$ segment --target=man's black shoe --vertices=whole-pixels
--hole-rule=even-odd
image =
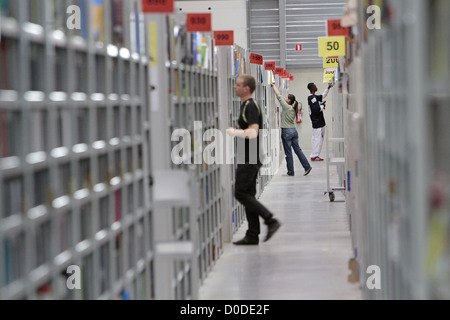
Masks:
[[[259,241],[257,240],[247,239],[249,238],[245,237],[244,238],[238,241],[232,243],[235,245],[258,245]]]
[[[311,172],[312,168],[311,166],[309,169],[304,172],[304,176],[306,176]]]
[[[264,238],[264,242],[268,241],[275,233],[280,227],[281,225],[282,224],[278,221],[277,221],[270,223],[268,226],[268,230],[265,240]]]

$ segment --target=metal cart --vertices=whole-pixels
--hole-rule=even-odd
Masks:
[[[336,157],[330,158],[330,152],[329,148],[331,143],[344,143],[344,138],[328,138],[328,127],[326,127],[326,158],[327,184],[327,190],[324,194],[328,193],[330,201],[333,202],[335,201],[335,192],[340,191],[345,192],[345,184],[344,173],[345,157]],[[339,186],[332,187],[330,181],[330,166],[333,165],[338,166],[342,171],[339,178]]]

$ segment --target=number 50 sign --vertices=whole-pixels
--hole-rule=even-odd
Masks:
[[[318,38],[319,50],[319,56],[322,57],[341,56],[345,56],[346,54],[346,38],[345,36],[341,36],[339,37],[322,37]]]

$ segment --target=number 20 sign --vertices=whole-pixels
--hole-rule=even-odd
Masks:
[[[342,36],[338,36],[340,37],[322,37],[318,38],[319,50],[319,56],[321,57],[344,56],[346,55],[346,37]]]

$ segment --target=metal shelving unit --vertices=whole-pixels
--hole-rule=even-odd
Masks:
[[[255,93],[255,97],[258,104],[262,109],[264,115],[263,132],[263,136],[262,137],[265,150],[268,152],[266,160],[268,164],[263,164],[258,176],[257,185],[257,198],[261,195],[264,189],[270,181],[279,165],[280,151],[280,142],[281,144],[280,131],[275,130],[280,128],[276,120],[279,115],[278,111],[274,107],[276,98],[270,85],[272,76],[270,71],[265,71],[263,65],[251,65],[251,74],[254,75],[257,80],[257,87]],[[277,76],[283,90],[285,90],[285,86],[287,86],[287,81]]]
[[[265,115],[264,129],[266,129],[265,133],[263,137],[266,151],[272,150],[269,155],[270,159],[266,166],[262,166],[257,182],[257,197],[259,197],[277,169],[280,163],[279,157],[281,145],[280,135],[274,133],[270,134],[272,129],[279,129],[279,113],[277,109],[273,107],[275,104],[275,97],[270,84],[273,77],[270,71],[264,71],[262,66],[249,64],[249,53],[244,49],[236,45],[232,47],[220,47],[218,51],[219,55],[219,103],[220,125],[221,131],[225,132],[228,127],[238,127],[238,120],[240,116],[240,112],[241,100],[235,95],[234,88],[237,77],[242,74],[253,74],[257,80],[257,87],[254,96]],[[235,174],[237,164],[235,160],[232,164],[228,164],[222,167],[222,175],[221,180],[224,199],[223,203],[224,219],[224,242],[230,242],[235,232],[239,229],[246,218],[244,207],[238,202],[234,196]],[[285,82],[278,77],[275,78],[280,82],[280,86],[284,88]],[[236,140],[234,140],[234,148],[236,151],[237,145]],[[228,189],[231,184],[232,188]]]
[[[429,146],[428,150],[431,157],[432,172],[426,170],[429,175],[428,208],[426,217],[427,223],[426,237],[427,241],[426,262],[426,278],[429,285],[429,297],[433,299],[450,299],[450,252],[449,248],[450,240],[450,151],[448,139],[449,134],[448,119],[450,119],[449,107],[450,99],[450,66],[448,59],[450,52],[450,40],[447,32],[449,25],[447,17],[450,13],[450,2],[434,0],[430,3],[425,21],[430,25],[428,29],[432,37],[427,41],[431,49],[428,53],[427,58],[429,86],[428,94],[425,98],[427,102],[425,109],[429,116],[428,129],[430,133],[428,138]]]
[[[326,161],[327,175],[327,188],[325,194],[328,193],[330,202],[334,202],[336,198],[334,193],[337,191],[345,193],[347,186],[346,186],[348,177],[345,176],[345,170],[346,164],[344,155],[345,151],[344,118],[344,112],[343,108],[344,104],[344,95],[342,92],[342,84],[341,79],[337,79],[336,85],[340,88],[334,88],[331,93],[333,101],[335,102],[333,110],[332,125],[332,130],[327,125],[325,136]],[[336,174],[338,179],[331,179]],[[338,67],[337,74],[341,73]]]
[[[233,186],[235,171],[218,164],[207,165],[202,153],[210,142],[203,139],[206,130],[219,128],[225,134],[222,120],[230,121],[225,126],[236,126],[240,113],[240,103],[233,90],[236,74],[246,71],[251,72],[246,51],[235,46],[220,60],[210,33],[186,33],[182,14],[162,15],[142,15],[140,0],[2,0],[1,4],[0,83],[0,299],[196,299],[198,289],[222,253],[226,229],[236,231],[245,217],[245,212],[232,193],[225,193],[224,175]],[[171,139],[175,129],[184,129],[193,138],[189,147],[192,164],[174,164],[171,154],[177,142]],[[268,130],[276,122],[268,110],[267,79],[265,75],[258,83],[258,102],[265,108]],[[229,66],[220,74],[225,80],[230,104],[219,111],[219,65]],[[68,7],[77,5],[81,14],[81,29],[67,29]],[[81,290],[71,289],[66,285],[73,265],[81,271]],[[270,177],[264,177],[259,183],[261,193]],[[201,128],[196,127],[195,121],[201,122]]]
[[[187,32],[185,24],[185,14],[175,13],[165,17],[157,16],[149,16],[146,21],[156,30],[150,43],[158,47],[158,61],[154,67],[155,71],[152,85],[156,88],[154,98],[160,106],[151,113],[156,117],[152,123],[152,131],[155,135],[152,141],[152,149],[160,152],[153,154],[155,173],[160,180],[166,180],[173,185],[173,194],[162,203],[156,200],[155,223],[154,235],[156,246],[156,271],[160,276],[156,281],[157,299],[196,299],[198,288],[212,268],[222,252],[223,238],[221,174],[220,163],[208,164],[211,155],[204,152],[211,141],[204,140],[206,132],[219,127],[217,92],[217,58],[211,33]],[[184,160],[174,162],[173,153],[182,139],[189,139]],[[188,184],[183,187],[189,196],[182,204],[177,205],[179,194],[175,191],[183,176],[188,176]],[[174,134],[181,130],[182,136],[174,138]],[[174,175],[171,181],[167,177],[167,173]],[[165,193],[172,193],[169,188]],[[190,194],[187,189],[194,190]],[[155,180],[155,184],[162,182]]]
[[[145,195],[149,193],[149,174],[148,153],[149,119],[146,80],[148,65],[145,49],[136,33],[131,32],[131,26],[142,31],[143,26],[139,17],[140,1],[100,1],[92,4],[85,1],[2,1],[0,64],[0,120],[1,124],[0,155],[0,299],[151,299],[153,295],[152,245],[149,231],[152,227],[151,201]],[[71,30],[66,27],[67,15],[66,10],[70,5],[77,5],[81,10],[83,28]],[[66,286],[67,268],[76,264],[81,270],[81,290],[71,290]],[[113,24],[118,32],[111,32]]]
[[[240,115],[240,99],[235,95],[234,88],[235,82],[238,75],[248,70],[248,63],[246,63],[246,50],[236,45],[223,47],[218,47],[219,60],[219,83],[218,87],[219,95],[219,107],[220,129],[225,134],[227,127],[238,127],[237,123]],[[224,242],[231,242],[233,235],[240,227],[245,219],[245,213],[244,208],[235,198],[234,193],[236,164],[235,157],[228,159],[229,155],[225,154],[225,160],[226,164],[221,167],[221,187],[224,198],[222,204],[223,208]],[[236,142],[234,139],[234,150],[236,150]]]
[[[429,2],[420,0],[406,1],[380,1],[382,15],[381,30],[367,30],[364,3],[359,3],[359,23],[354,28],[359,31],[349,50],[348,83],[346,114],[345,119],[351,126],[345,134],[348,151],[346,155],[351,182],[351,188],[348,195],[355,255],[359,265],[360,283],[365,299],[448,299],[450,290],[448,263],[449,202],[448,165],[447,117],[448,91],[448,61],[449,46],[446,17],[450,12],[448,1],[437,0]],[[369,289],[365,283],[370,275],[365,271],[372,265],[378,266],[381,273],[381,289]]]
[[[265,92],[267,99],[267,112],[266,119],[268,119],[268,128],[272,129],[270,139],[271,140],[267,142],[271,149],[271,163],[270,161],[271,169],[271,173],[275,174],[282,164],[284,160],[284,151],[281,138],[281,114],[282,110],[270,84],[273,80],[281,91],[282,96],[287,96],[289,93],[289,81],[271,73],[267,73],[269,86],[267,86]]]

